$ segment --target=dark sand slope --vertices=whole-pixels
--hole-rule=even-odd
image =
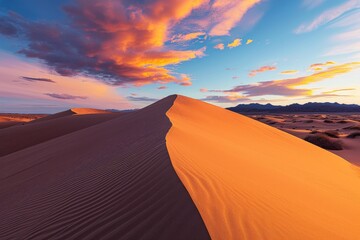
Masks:
[[[73,108],[62,112],[61,112],[49,115],[35,120],[30,123],[32,123],[45,121],[53,119],[55,119],[68,116],[76,115],[95,114],[105,114],[112,113],[109,111],[97,109],[87,108]]]
[[[5,129],[0,129],[0,157],[35,145],[63,135],[101,123],[118,117],[124,113],[108,113],[106,114],[87,114],[83,115],[71,114],[63,116],[57,114],[51,115],[42,119],[35,120],[34,122],[30,122],[24,125],[13,126]]]
[[[28,148],[0,158],[0,239],[157,239],[166,239],[193,240],[209,239],[208,233],[197,209],[172,167],[165,144],[165,137],[171,125],[165,114],[173,103],[175,96],[171,96],[144,109],[120,117]]]
[[[189,192],[201,215],[212,239],[217,240],[263,239],[276,240],[326,240],[351,240],[360,239],[360,170],[338,156],[284,132],[254,120],[209,104],[182,96],[178,96],[167,114],[172,124],[166,139],[169,154],[174,167],[181,180]]]

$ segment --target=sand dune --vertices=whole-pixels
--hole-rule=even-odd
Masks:
[[[60,113],[62,114],[56,114],[41,118],[30,123],[23,125],[12,126],[11,128],[0,129],[0,157],[49,140],[82,129],[107,121],[120,116],[124,113],[91,114],[82,115],[72,114],[64,114],[65,112]]]
[[[17,125],[23,123],[29,122],[45,116],[46,115],[40,114],[12,114],[0,113],[0,129],[6,128]]]
[[[172,104],[175,96],[172,96],[144,109],[117,118],[25,149],[4,157],[0,158],[0,239],[165,239],[193,240],[210,238],[198,211],[186,190],[173,169],[165,146],[165,136],[171,125],[165,114]]]
[[[350,239],[358,239],[360,235],[360,175],[358,169],[339,157],[300,139],[251,119],[200,101],[178,96],[173,106],[167,113],[173,125],[167,136],[167,146],[174,168],[187,189],[199,210],[212,239]]]
[[[257,121],[203,102],[181,96],[171,96],[140,110],[111,117],[107,114],[73,114],[57,117],[26,125],[35,138],[41,136],[42,141],[17,150],[0,158],[0,239],[121,239],[192,240],[213,239],[217,240],[260,239],[317,239],[357,239],[360,234],[360,170],[343,159],[331,153],[293,136]],[[89,123],[87,127],[63,131],[63,126],[84,126],[84,121]],[[55,129],[61,132],[45,139],[42,135]],[[17,129],[18,125],[7,129]]]
[[[96,114],[107,114],[112,113],[109,111],[97,109],[87,108],[71,108],[71,109],[61,112],[54,114],[49,115],[45,117],[32,121],[32,123],[37,122],[47,121],[48,120],[55,119],[68,116],[77,115]]]

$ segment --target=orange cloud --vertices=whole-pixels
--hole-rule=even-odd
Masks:
[[[250,99],[238,93],[224,93],[227,95],[223,96],[217,96],[211,95],[213,96],[207,96],[201,100],[212,102],[223,103],[230,103],[242,101],[246,101]]]
[[[1,22],[4,29],[11,29],[10,32],[1,32],[9,37],[19,38],[27,44],[18,52],[30,58],[36,58],[47,64],[50,69],[63,76],[89,76],[112,85],[130,85],[140,86],[153,83],[167,83],[172,82],[187,85],[191,84],[191,79],[187,80],[185,84],[182,76],[173,70],[175,65],[204,55],[205,48],[197,49],[179,49],[168,43],[188,41],[204,36],[208,33],[213,36],[228,35],[230,30],[243,18],[244,14],[262,0],[156,0],[152,1],[90,0],[76,0],[63,8],[69,19],[58,24],[31,21],[21,17],[15,18],[10,14],[1,16]],[[185,29],[194,29],[194,33],[178,34]],[[236,40],[228,46],[235,47],[240,44],[240,40]],[[223,49],[224,45],[219,43],[216,49]]]
[[[250,71],[249,76],[252,77],[256,76],[259,72],[260,73],[268,71],[276,70],[277,68],[274,66],[264,66],[260,67],[259,69],[257,69]]]
[[[338,75],[347,73],[355,69],[360,67],[360,62],[349,62],[351,63],[347,63],[331,67],[324,71],[315,73],[309,76],[294,79],[290,80],[287,81],[287,86],[292,87],[294,87],[304,85],[315,82],[321,81],[325,79],[333,78]],[[332,61],[330,65],[334,64],[332,63]]]
[[[200,88],[200,92],[204,92],[202,93],[207,92],[208,92],[208,89],[206,88]]]
[[[220,43],[216,45],[215,44],[214,48],[219,50],[223,50],[224,48],[224,44],[222,43]]]
[[[337,63],[333,61],[328,61],[324,63],[317,63],[310,65],[310,69],[314,71],[319,71],[323,70],[324,67],[328,67],[329,66],[334,65]]]
[[[238,39],[234,39],[233,42],[229,43],[227,46],[230,48],[234,48],[241,45],[241,43],[242,39],[236,38]]]
[[[177,83],[183,86],[191,86],[192,84],[190,77],[185,74],[181,74],[181,79],[177,81]]]
[[[287,79],[267,81],[253,84],[240,85],[228,90],[211,90],[211,92],[235,92],[242,93],[244,96],[249,97],[269,95],[288,96],[312,96],[313,94],[312,90],[310,89],[299,88],[299,87],[331,78],[347,73],[356,69],[360,68],[360,62],[351,62],[342,64],[331,67],[323,71],[314,73],[308,76]]]
[[[202,36],[206,36],[206,33],[204,32],[191,32],[193,33],[183,34],[178,34],[172,37],[171,42],[182,42],[189,41],[195,39],[196,39]]]
[[[298,70],[285,70],[287,71],[282,71],[281,74],[294,74],[298,73]]]
[[[250,44],[254,41],[252,39],[248,39],[246,42],[246,45]]]

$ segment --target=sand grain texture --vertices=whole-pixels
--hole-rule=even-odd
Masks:
[[[343,159],[329,152],[279,130],[249,118],[194,99],[178,96],[173,106],[167,113],[172,125],[167,137],[167,146],[174,168],[190,194],[203,219],[212,239],[290,239],[295,240],[314,239],[346,239],[350,240],[359,239],[360,233],[360,175],[357,168]]]

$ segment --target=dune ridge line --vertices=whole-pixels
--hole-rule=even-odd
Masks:
[[[300,239],[345,239],[352,240],[360,237],[360,178],[353,165],[335,155],[293,136],[254,120],[203,102],[178,95],[173,105],[166,113],[172,125],[166,136],[166,145],[174,169],[185,186],[201,215],[212,239]]]

